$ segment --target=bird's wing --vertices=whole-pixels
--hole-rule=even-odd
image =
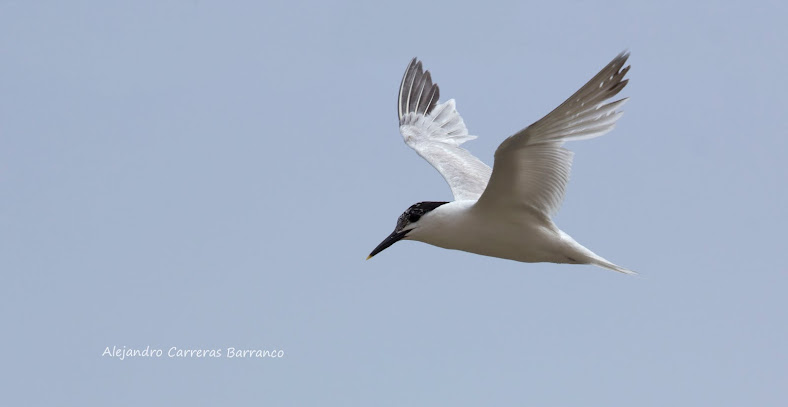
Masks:
[[[625,52],[620,54],[572,96],[546,116],[505,140],[496,151],[492,175],[486,189],[479,200],[478,205],[499,208],[509,208],[525,204],[548,216],[555,213],[563,200],[565,187],[569,177],[573,153],[561,147],[565,141],[598,137],[612,130],[622,113],[616,110],[628,99],[623,99],[609,103],[604,103],[620,92],[628,82],[624,77],[630,66],[622,68],[630,55]]]
[[[477,137],[469,135],[462,118],[457,111],[453,99],[438,104],[439,94],[438,85],[432,83],[430,71],[423,71],[421,62],[414,58],[410,63],[403,77],[399,91],[398,106],[400,129],[406,143],[440,172],[449,185],[456,200],[476,200],[483,192],[490,177],[492,169],[459,145]]]

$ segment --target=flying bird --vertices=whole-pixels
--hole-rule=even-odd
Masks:
[[[401,82],[398,101],[400,131],[406,144],[437,169],[449,185],[455,200],[451,202],[423,201],[410,206],[398,219],[394,231],[371,252],[367,260],[400,240],[414,240],[440,247],[523,262],[544,262],[594,265],[628,274],[634,273],[599,256],[576,241],[556,226],[551,218],[560,207],[569,177],[573,153],[561,146],[567,141],[595,138],[611,131],[623,112],[618,111],[628,98],[607,102],[626,86],[628,79],[623,79],[631,66],[624,66],[629,56],[627,51],[617,56],[573,95],[544,117],[503,141],[495,152],[492,169],[460,145],[477,137],[470,135],[452,99],[439,104],[439,88],[416,57],[409,63]]]

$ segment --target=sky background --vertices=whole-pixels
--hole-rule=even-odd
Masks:
[[[788,115],[787,3],[783,2],[435,2],[1,1],[0,6],[0,361],[0,392],[4,405],[505,406],[785,406],[788,401],[788,268],[786,264]],[[516,263],[402,241],[369,261],[364,258],[392,230],[399,214],[416,201],[451,200],[450,190],[438,173],[406,146],[398,133],[395,103],[401,76],[412,56],[421,58],[441,88],[442,101],[454,97],[471,133],[481,137],[464,145],[489,165],[499,142],[554,109],[623,49],[631,50],[630,84],[622,94],[631,98],[615,131],[597,139],[568,144],[576,154],[566,200],[555,222],[580,242],[610,260],[641,273],[634,278],[590,266]],[[100,355],[109,346],[136,348],[245,348],[285,350],[283,359],[117,359]]]

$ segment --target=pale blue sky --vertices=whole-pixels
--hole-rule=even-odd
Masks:
[[[786,249],[788,68],[786,2],[473,2],[203,2],[2,1],[0,5],[0,309],[3,328],[0,387],[4,405],[507,406],[784,406],[788,401],[788,317]],[[624,48],[632,52],[625,114],[615,131],[599,139],[568,144],[577,157],[558,225],[600,255],[642,274],[634,278],[593,267],[521,263],[443,250],[419,243],[401,242],[367,262],[364,257],[391,231],[399,214],[415,201],[452,199],[440,175],[401,142],[394,103],[401,75],[411,57],[419,56],[441,87],[442,99],[454,97],[471,133],[481,136],[465,146],[489,164],[500,141],[554,108]],[[105,346],[152,347],[285,349],[284,359],[244,360],[102,359]]]

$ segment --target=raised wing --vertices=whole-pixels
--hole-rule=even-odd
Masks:
[[[626,52],[620,54],[566,101],[541,119],[504,141],[496,151],[493,171],[488,186],[479,200],[479,205],[498,207],[507,207],[527,205],[548,216],[554,214],[561,205],[569,177],[573,153],[561,147],[565,141],[598,137],[612,130],[621,113],[616,110],[628,99],[623,99],[610,103],[603,103],[619,93],[629,81],[624,78],[630,67],[622,68],[630,55]]]
[[[414,58],[408,66],[401,83],[398,102],[400,129],[406,143],[440,172],[449,185],[456,200],[477,200],[484,191],[492,169],[460,146],[461,144],[477,137],[469,135],[462,118],[456,110],[454,99],[438,104],[439,94],[438,85],[432,83],[430,71],[423,71],[421,62]]]

